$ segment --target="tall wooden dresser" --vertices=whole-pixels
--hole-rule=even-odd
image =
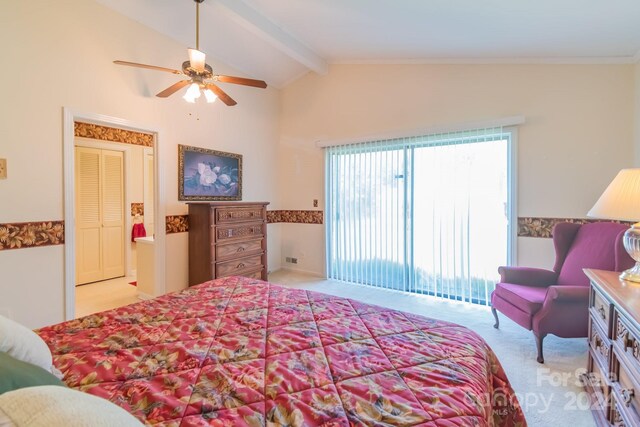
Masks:
[[[219,202],[217,203],[189,203],[189,285],[195,285],[216,278],[239,275],[263,280],[267,280],[267,230],[266,207],[269,202]]]
[[[598,426],[640,426],[640,283],[620,281],[618,272],[585,269],[585,273],[589,277],[591,284],[589,310],[589,350],[587,372],[581,379],[589,396],[593,414]]]

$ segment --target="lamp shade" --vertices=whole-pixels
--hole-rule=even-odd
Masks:
[[[609,185],[592,208],[587,214],[588,217],[617,220],[631,221],[635,222],[640,220],[640,169],[622,169]]]

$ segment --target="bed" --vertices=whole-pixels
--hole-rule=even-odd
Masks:
[[[526,426],[526,421],[500,363],[488,345],[475,333],[458,325],[320,293],[290,288],[243,277],[231,277],[210,281],[186,290],[36,330],[52,350],[55,365],[64,375],[63,381],[69,386],[107,399],[122,407],[146,424],[161,426],[352,426],[468,426]]]

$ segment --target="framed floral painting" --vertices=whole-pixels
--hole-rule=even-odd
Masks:
[[[179,201],[237,201],[242,199],[242,155],[195,147],[179,145]]]

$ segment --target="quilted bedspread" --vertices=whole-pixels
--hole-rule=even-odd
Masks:
[[[501,366],[491,349],[476,333],[458,325],[320,293],[288,288],[240,276],[210,281],[183,291],[37,330],[52,350],[56,367],[62,371],[68,386],[111,400],[149,425],[170,426],[425,426],[526,426],[525,419]]]

